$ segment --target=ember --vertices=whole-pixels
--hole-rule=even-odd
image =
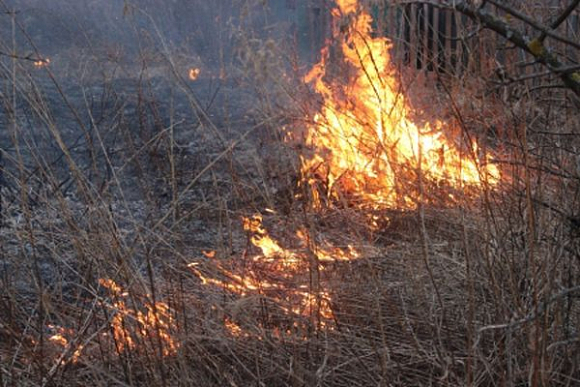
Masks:
[[[201,72],[202,71],[198,68],[191,68],[188,73],[189,79],[193,81],[197,80]]]
[[[48,58],[44,58],[46,59],[40,59],[36,61],[33,62],[34,66],[38,68],[41,68],[49,65],[50,63],[50,59]]]

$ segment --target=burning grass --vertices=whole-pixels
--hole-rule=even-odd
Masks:
[[[322,60],[305,76],[305,82],[314,85],[315,90],[322,98],[322,109],[314,115],[312,124],[308,126],[303,141],[313,152],[303,156],[301,169],[304,184],[310,187],[315,206],[319,206],[322,198],[338,199],[342,196],[348,196],[348,200],[363,208],[416,208],[418,200],[426,201],[421,192],[405,183],[421,180],[465,191],[483,185],[496,186],[501,178],[498,167],[490,163],[492,156],[480,149],[475,141],[464,137],[451,130],[452,125],[438,120],[420,126],[411,119],[412,109],[403,93],[390,58],[391,41],[382,37],[373,37],[371,27],[372,19],[356,1],[337,1],[338,7],[333,10],[335,21],[332,41],[339,41],[340,52],[336,56],[343,58],[350,70],[346,83],[343,75],[334,77],[328,73],[330,46],[322,50]],[[341,24],[342,18],[349,18],[348,27]],[[323,181],[324,190],[319,192],[318,181]],[[447,201],[454,202],[454,197],[450,194]],[[453,141],[452,131],[458,140]]]
[[[390,41],[371,35],[371,17],[357,0],[341,0],[333,11],[333,38],[321,55],[321,61],[294,87],[289,74],[267,73],[277,66],[262,66],[277,48],[269,39],[252,67],[249,53],[243,63],[262,73],[255,88],[262,109],[249,122],[237,116],[236,124],[249,127],[239,136],[228,117],[219,128],[208,111],[220,88],[203,105],[191,87],[204,84],[207,71],[168,63],[177,88],[157,97],[151,82],[138,88],[137,128],[124,116],[129,109],[122,101],[115,101],[110,128],[91,115],[93,147],[85,170],[70,152],[45,103],[35,105],[66,156],[66,180],[47,166],[30,139],[11,126],[16,144],[32,154],[40,172],[29,175],[23,156],[11,158],[12,201],[3,200],[0,242],[3,294],[0,305],[0,339],[0,383],[6,385],[150,385],[267,386],[471,385],[524,384],[539,365],[545,385],[564,385],[578,381],[578,229],[564,211],[575,209],[578,183],[549,173],[541,154],[531,154],[525,130],[535,130],[539,120],[518,120],[505,102],[503,113],[512,118],[511,148],[487,147],[484,136],[471,136],[464,122],[486,123],[486,113],[449,108],[455,113],[419,120],[389,55]],[[184,124],[174,116],[174,96],[181,92],[199,121]],[[170,102],[170,126],[162,126],[161,101]],[[192,151],[182,138],[208,139]],[[105,135],[118,130],[124,138],[107,144]],[[453,107],[461,106],[450,93],[439,97]],[[284,126],[287,136],[282,143],[275,138]],[[280,151],[297,153],[282,160]],[[286,111],[276,100],[281,93]],[[312,86],[314,95],[303,92]]]

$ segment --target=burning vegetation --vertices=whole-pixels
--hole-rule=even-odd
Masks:
[[[108,297],[101,301],[99,307],[103,309],[108,318],[102,330],[97,332],[87,346],[78,342],[74,342],[72,338],[78,338],[78,332],[69,328],[49,326],[50,330],[57,332],[48,338],[49,343],[58,348],[56,360],[57,365],[69,363],[75,364],[80,361],[87,362],[94,358],[100,348],[111,348],[119,357],[129,351],[139,355],[149,352],[155,352],[157,346],[162,356],[175,356],[179,347],[177,340],[172,336],[175,329],[174,311],[164,302],[151,300],[151,295],[146,295],[144,301],[138,301],[133,298],[129,299],[130,294],[126,292],[112,280],[100,279],[99,284],[110,293]]]
[[[447,201],[454,202],[452,191],[465,192],[474,187],[478,188],[485,184],[492,187],[500,181],[500,171],[491,162],[492,156],[479,148],[475,140],[467,139],[452,128],[452,124],[437,120],[423,125],[415,123],[412,118],[413,110],[399,82],[389,54],[392,44],[386,37],[372,37],[372,18],[356,1],[337,1],[338,8],[333,9],[334,25],[332,42],[339,41],[339,56],[345,60],[352,72],[347,78],[329,73],[330,47],[325,47],[322,52],[322,58],[305,77],[305,82],[314,86],[316,92],[322,97],[321,110],[314,115],[313,123],[309,125],[303,139],[313,152],[302,157],[302,183],[309,187],[315,206],[320,206],[322,200],[340,201],[344,198],[357,207],[370,209],[401,208],[415,208],[419,201],[429,201],[429,196],[418,187],[423,183],[425,191],[432,186],[450,188]],[[350,22],[346,26],[340,22],[346,19]]]
[[[320,60],[304,78],[322,98],[320,111],[315,114],[302,139],[310,151],[302,156],[299,185],[307,189],[314,211],[322,209],[323,204],[342,203],[364,210],[374,210],[367,214],[372,226],[378,227],[376,210],[416,208],[418,201],[430,202],[428,196],[421,193],[419,186],[421,178],[425,187],[437,186],[446,196],[445,204],[455,202],[454,192],[480,192],[483,185],[493,188],[501,179],[499,169],[491,163],[491,155],[480,150],[475,141],[452,141],[445,132],[449,125],[436,120],[433,124],[417,125],[411,119],[411,109],[402,91],[389,57],[390,41],[383,37],[372,37],[371,18],[356,1],[337,1],[338,7],[333,10],[333,35],[328,44],[339,42],[339,56],[352,71],[350,77],[333,77],[328,74],[330,46],[323,47]],[[235,269],[235,264],[216,257],[214,252],[206,255],[218,278],[205,274],[197,261],[189,266],[205,285],[218,287],[229,293],[244,297],[265,296],[272,300],[291,318],[305,317],[315,326],[327,328],[333,325],[332,296],[318,283],[314,289],[308,276],[313,266],[319,274],[325,271],[327,263],[357,260],[361,255],[351,246],[344,250],[325,243],[319,247],[304,228],[296,231],[297,247],[288,249],[272,238],[263,226],[261,215],[243,219],[243,225],[252,246],[260,250],[261,254],[249,257],[249,263],[241,271]],[[239,334],[241,328],[228,320],[225,325]],[[304,330],[297,320],[290,326]],[[341,23],[345,20],[349,21],[347,27]]]
[[[194,67],[196,68],[190,68],[188,74],[189,79],[192,81],[193,81],[197,80],[201,72],[201,69]]]
[[[425,186],[431,183],[454,192],[469,192],[470,188],[486,185],[493,187],[501,179],[498,168],[490,163],[491,155],[479,150],[475,141],[469,141],[466,146],[460,141],[453,142],[445,132],[447,126],[439,121],[421,126],[412,121],[410,107],[402,91],[389,58],[390,42],[385,38],[371,36],[371,17],[354,1],[340,1],[333,11],[334,27],[333,41],[339,41],[340,55],[353,72],[346,83],[343,78],[328,80],[327,74],[330,46],[322,50],[321,61],[305,76],[305,82],[312,85],[322,98],[321,109],[306,128],[304,140],[310,152],[301,157],[301,176],[299,185],[308,187],[314,210],[320,209],[324,201],[344,202],[361,209],[413,209],[420,200],[429,200],[422,196],[416,182],[423,177]],[[238,298],[265,297],[276,305],[288,322],[283,326],[261,323],[261,329],[269,329],[276,334],[302,335],[310,329],[333,329],[332,296],[318,280],[314,288],[311,276],[314,267],[319,276],[323,274],[331,263],[354,261],[362,255],[353,247],[338,248],[327,242],[317,243],[303,226],[297,230],[289,243],[295,247],[285,248],[263,227],[261,214],[243,218],[243,229],[247,232],[249,244],[246,249],[243,269],[235,263],[240,257],[225,260],[217,256],[215,251],[205,253],[205,259],[187,265],[204,286],[216,287]],[[158,302],[145,305],[146,312],[130,310],[122,298],[126,296],[114,282],[101,279],[101,284],[113,293],[111,325],[112,337],[119,352],[136,349],[138,337],[142,340],[158,338],[165,356],[175,355],[178,345],[171,336],[172,312],[166,304]],[[239,337],[250,333],[227,316],[223,324],[232,335]],[[190,68],[189,80],[196,80],[200,73],[199,68]],[[66,344],[59,333],[50,339],[62,345]],[[347,27],[339,28],[343,19],[351,21]],[[453,203],[453,194],[449,193],[448,200]]]
[[[509,85],[497,86],[481,75],[472,84],[466,58],[481,54],[472,37],[484,41],[480,26],[496,23],[476,15],[495,1],[483,2],[477,10],[466,9],[482,24],[466,27],[459,23],[456,6],[435,6],[433,2],[384,2],[356,0],[308,1],[239,2],[235,0],[172,2],[165,24],[145,5],[124,1],[122,13],[139,33],[138,60],[131,63],[119,44],[102,50],[111,53],[103,65],[87,51],[71,49],[71,66],[62,52],[50,59],[22,54],[5,42],[0,52],[16,52],[0,67],[5,93],[7,135],[0,134],[0,283],[7,288],[0,305],[0,357],[0,385],[105,385],[312,386],[429,385],[434,386],[569,385],[580,378],[577,342],[580,328],[577,201],[580,183],[573,131],[550,133],[550,122],[574,129],[579,121],[566,103],[543,106],[530,97],[548,87],[531,88],[511,99]],[[316,60],[301,58],[302,17],[307,17],[319,31]],[[195,53],[162,35],[168,24],[179,33],[205,34],[212,24],[221,26],[203,42],[184,37]],[[413,81],[448,106],[425,113]],[[550,39],[562,40],[555,21],[531,47]],[[177,22],[185,7],[195,13],[199,28]],[[383,36],[380,23],[397,21],[398,39]],[[417,55],[416,48],[432,53],[404,62],[412,68],[400,72],[400,62]],[[70,81],[77,70],[78,83],[67,88],[59,84],[59,74]],[[281,34],[270,17],[285,8],[280,18]],[[17,29],[17,12],[5,10],[12,19],[12,35]],[[210,40],[220,47],[204,57]],[[445,61],[466,69],[456,73]],[[552,102],[561,95],[540,94]],[[405,45],[399,57],[395,44]]]

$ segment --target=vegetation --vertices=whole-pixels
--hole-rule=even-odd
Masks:
[[[0,143],[0,386],[176,386],[574,386],[580,382],[579,363],[580,299],[580,187],[578,91],[578,0],[552,8],[527,8],[526,2],[415,2],[411,4],[339,0],[316,9],[310,21],[329,16],[309,32],[307,23],[287,14],[308,15],[309,9],[286,9],[292,2],[238,0],[178,2],[112,2],[107,10],[95,6],[105,26],[64,47],[36,44],[39,30],[35,1],[12,4],[0,0],[4,25],[0,30],[1,131]],[[329,37],[312,64],[306,51],[311,33]],[[397,22],[386,29],[369,14]],[[198,29],[184,21],[178,13],[195,18]]]

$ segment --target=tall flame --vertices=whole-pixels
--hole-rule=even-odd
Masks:
[[[490,164],[490,155],[481,155],[476,143],[471,141],[460,152],[460,145],[449,140],[443,132],[444,124],[438,120],[421,126],[411,120],[411,106],[403,94],[389,55],[391,43],[387,38],[371,36],[372,17],[360,7],[357,0],[337,0],[338,8],[333,10],[334,25],[333,40],[341,40],[340,52],[352,74],[347,83],[344,76],[333,78],[327,68],[331,50],[327,45],[322,51],[322,58],[305,77],[305,82],[311,84],[323,100],[322,106],[307,129],[305,141],[313,151],[312,155],[302,157],[303,182],[311,186],[314,200],[319,202],[322,194],[336,199],[345,194],[356,204],[362,207],[384,208],[393,207],[414,208],[419,197],[418,189],[409,189],[409,182],[418,182],[420,177],[427,182],[448,185],[455,188],[480,186],[484,182],[494,185],[498,183],[499,173],[497,166]],[[321,179],[326,181],[326,192],[320,192],[315,186]],[[343,18],[349,21],[348,26],[338,25]]]

